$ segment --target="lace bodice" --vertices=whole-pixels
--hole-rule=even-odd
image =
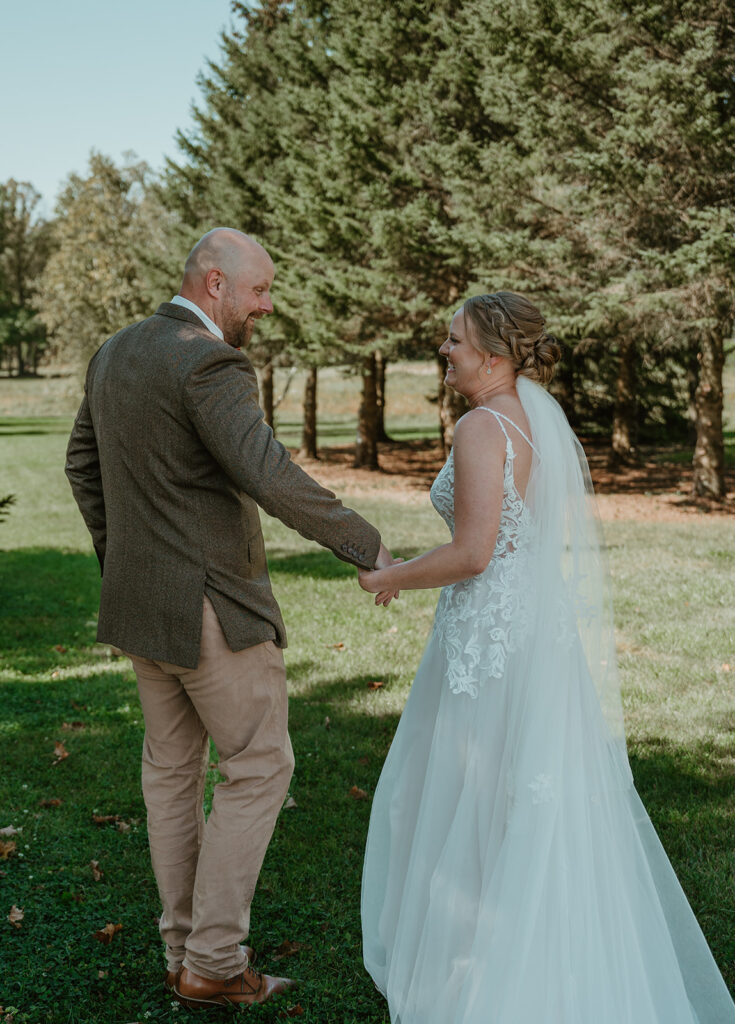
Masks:
[[[434,629],[446,658],[450,689],[455,693],[466,693],[477,698],[482,683],[488,678],[502,678],[508,655],[517,650],[530,625],[530,603],[532,598],[531,551],[534,533],[533,517],[516,487],[514,476],[515,452],[511,438],[503,423],[505,418],[532,447],[531,442],[516,425],[495,410],[478,407],[494,415],[506,438],[502,511],[496,542],[490,564],[481,574],[442,588],[434,623]],[[454,464],[453,449],[431,488],[431,502],[454,534]]]

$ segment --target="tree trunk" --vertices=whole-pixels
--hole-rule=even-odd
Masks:
[[[724,463],[723,412],[723,396],[722,377],[724,362],[724,346],[722,332],[716,330],[703,332],[700,338],[698,381],[695,396],[696,430],[696,441],[693,459],[693,492],[697,496],[720,500],[725,496]]]
[[[446,360],[438,355],[438,392],[439,428],[445,455],[449,453],[453,442],[454,430],[457,421],[468,408],[466,400],[449,386],[444,384],[444,379],[446,372]]]
[[[377,436],[379,442],[391,442],[392,438],[387,433],[385,427],[385,398],[386,370],[388,362],[381,351],[376,351],[376,375],[377,397],[378,419]]]
[[[17,376],[22,377],[26,375],[26,371],[27,369],[24,357],[22,340],[15,343],[17,367]]]
[[[357,468],[379,469],[378,454],[378,415],[377,392],[377,368],[375,355],[372,354],[363,360],[362,371],[362,394],[358,417],[355,457],[353,465]]]
[[[303,458],[318,459],[317,448],[317,367],[310,367],[307,372],[304,390],[303,411],[303,420],[301,446],[298,454]]]
[[[636,362],[637,352],[633,335],[623,335],[620,340],[620,346],[613,419],[611,448],[609,462],[612,467],[619,466],[634,461],[634,446],[637,408],[636,395]]]
[[[261,369],[260,375],[261,387],[261,402],[264,413],[265,422],[275,431],[274,420],[274,384],[273,365],[270,359]]]
[[[697,433],[697,419],[696,396],[699,372],[699,344],[693,341],[687,350],[686,375],[688,392],[687,421],[688,440],[693,449],[696,445]]]

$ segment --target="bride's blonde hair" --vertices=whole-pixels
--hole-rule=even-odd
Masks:
[[[479,349],[490,354],[509,358],[517,373],[544,384],[552,379],[555,367],[561,356],[561,348],[556,338],[545,330],[545,321],[538,309],[522,296],[508,290],[471,297],[463,305],[464,318],[473,328],[472,337]]]

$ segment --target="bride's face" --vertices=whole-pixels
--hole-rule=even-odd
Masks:
[[[482,387],[487,357],[474,346],[467,336],[467,330],[463,310],[459,309],[452,319],[448,336],[439,349],[439,353],[447,358],[448,362],[444,383],[468,399]]]

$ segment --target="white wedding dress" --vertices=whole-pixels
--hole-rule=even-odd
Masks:
[[[433,629],[375,793],[366,850],[362,894],[364,957],[367,969],[387,999],[392,1024],[735,1024],[735,1006],[632,782],[625,749],[604,560],[590,506],[586,461],[558,405],[541,387],[519,377],[518,392],[529,422],[534,458],[525,498],[517,492],[512,471],[516,448],[529,442],[513,424],[497,419],[507,436],[502,517],[493,559],[483,574],[442,589]],[[435,508],[453,529],[453,459],[451,454],[431,489]]]

